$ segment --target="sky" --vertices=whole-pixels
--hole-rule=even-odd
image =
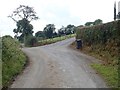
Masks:
[[[16,28],[16,24],[12,19],[7,17],[8,15],[12,14],[12,13],[15,9],[21,5],[27,5],[31,7],[33,7],[37,14],[36,14],[40,19],[32,21],[31,23],[34,27],[33,31],[36,33],[38,31],[43,31],[44,27],[48,24],[54,24],[56,28],[56,31],[63,26],[65,26],[65,27],[69,24],[75,25],[76,26],[83,25],[87,22],[91,21],[92,22],[96,20],[97,19],[102,19],[104,23],[106,23],[112,21],[113,21],[114,15],[113,11],[114,9],[114,3],[115,1],[118,3],[119,0],[5,0],[1,0],[0,5],[0,10],[1,14],[0,15],[0,36],[9,35],[14,36],[13,29]],[[117,6],[118,8],[118,5]]]

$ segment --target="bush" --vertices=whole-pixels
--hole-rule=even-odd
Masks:
[[[38,41],[36,37],[32,36],[28,36],[30,37],[27,37],[25,44],[25,46],[31,46],[29,47],[36,46]]]

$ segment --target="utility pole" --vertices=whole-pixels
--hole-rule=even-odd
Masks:
[[[114,7],[114,20],[116,20],[116,2],[115,0]]]

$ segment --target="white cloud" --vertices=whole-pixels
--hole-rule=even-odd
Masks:
[[[34,27],[34,31],[36,32],[43,29],[46,25],[51,23],[55,24],[57,28],[59,28],[63,25],[65,26],[69,24],[73,24],[77,26],[78,25],[83,24],[88,21],[94,21],[94,20],[99,18],[103,20],[105,22],[114,20],[113,19],[113,8],[114,2],[115,0],[7,0],[2,0],[0,4],[0,11],[2,12],[0,15],[0,29],[3,34],[8,34],[13,35],[13,30],[16,26],[15,22],[11,19],[7,17],[8,15],[12,13],[12,11],[16,9],[20,4],[28,5],[34,8],[37,13],[37,14],[40,18],[39,20],[35,21],[32,22],[32,23]],[[116,0],[117,1],[117,2],[120,0]]]

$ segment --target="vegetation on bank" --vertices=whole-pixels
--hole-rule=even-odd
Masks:
[[[14,77],[22,71],[24,66],[26,63],[27,58],[26,58],[25,54],[21,51],[20,47],[19,42],[15,41],[11,36],[6,36],[2,37],[2,86],[5,87],[9,86],[9,85]]]
[[[83,47],[81,51],[85,53],[93,56],[103,61],[103,64],[93,64],[92,67],[96,69],[104,78],[107,82],[107,83],[110,87],[117,88],[115,87],[120,87],[119,82],[120,80],[119,75],[120,72],[118,68],[119,68],[120,56],[120,25],[120,21],[118,20],[119,21],[108,22],[110,23],[96,25],[90,26],[81,27],[77,27],[76,38],[78,39],[82,39],[83,45]]]
[[[84,53],[94,57],[102,61],[102,63],[98,64],[91,64],[91,68],[92,66],[96,71],[97,72],[101,75],[106,82],[107,85],[112,88],[117,88],[119,84],[119,71],[118,67],[119,67],[118,63],[115,61],[117,61],[119,57],[118,56],[114,56],[114,57],[107,51],[101,50],[97,50],[97,49],[92,51],[91,49],[90,51],[90,47],[86,46],[85,45],[81,51]],[[102,46],[101,47],[102,49]]]
[[[49,44],[53,43],[64,40],[70,38],[75,37],[75,34],[71,34],[69,35],[58,37],[52,38],[50,39],[40,40],[37,45],[40,46]]]

